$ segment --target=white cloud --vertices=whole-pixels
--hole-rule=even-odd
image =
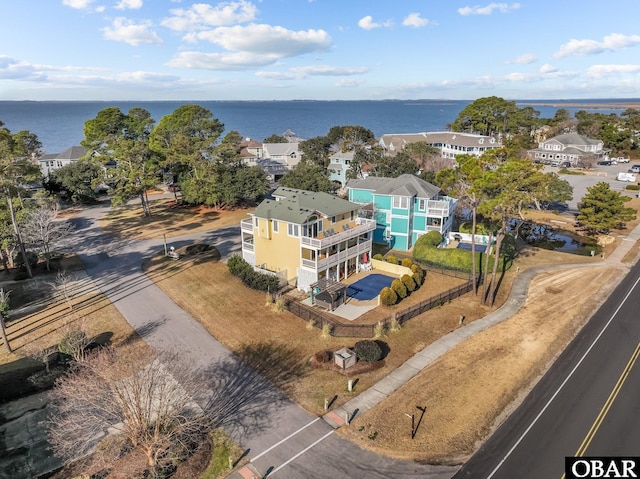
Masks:
[[[526,53],[518,56],[508,63],[521,64],[529,64],[533,63],[537,61],[537,57],[533,54],[529,53]]]
[[[363,84],[365,80],[347,79],[343,79],[337,82],[336,82],[335,86],[339,88],[354,88],[359,86]]]
[[[280,57],[273,55],[254,54],[246,52],[242,52],[226,54],[214,53],[190,52],[181,52],[166,64],[171,67],[213,70],[223,71],[246,70],[273,64],[277,62]]]
[[[367,67],[339,67],[323,65],[313,65],[315,66],[297,67],[291,68],[291,71],[299,74],[303,76],[343,76],[363,74],[371,70]]]
[[[272,55],[279,58],[296,56],[312,52],[326,50],[331,44],[331,37],[323,30],[292,31],[282,27],[262,24],[251,24],[247,26],[220,27],[210,31],[200,32],[196,35],[198,39],[205,40],[221,46],[227,50],[260,54]]]
[[[365,30],[371,30],[376,28],[387,27],[392,27],[393,23],[391,20],[381,23],[374,22],[372,16],[368,15],[358,20],[358,26]]]
[[[462,7],[457,10],[459,14],[464,16],[475,15],[491,15],[494,11],[498,11],[502,13],[507,13],[510,11],[519,9],[521,5],[518,3],[506,4],[508,3],[491,3],[485,6],[479,6],[477,5],[472,7],[468,6]]]
[[[163,42],[155,32],[150,29],[151,25],[150,21],[144,21],[137,23],[122,17],[118,17],[113,22],[111,27],[107,27],[103,29],[105,39],[124,42],[134,46],[145,44],[162,44]]]
[[[47,77],[37,66],[17,60],[8,56],[0,55],[0,79],[23,80],[37,81],[46,79]]]
[[[256,73],[256,76],[267,79],[274,80],[299,80],[313,76],[345,76],[358,75],[366,73],[370,70],[368,67],[339,67],[324,65],[311,65],[313,66],[294,67],[285,72],[273,72],[261,71]]]
[[[141,8],[143,4],[143,0],[120,0],[116,6],[114,8],[124,10],[129,9],[139,9]]]
[[[559,50],[554,55],[555,58],[560,58],[572,55],[585,55],[598,54],[607,51],[614,51],[633,46],[640,43],[640,35],[627,35],[614,33],[604,37],[602,41],[586,39],[582,40],[572,39],[567,43],[561,46]]]
[[[541,66],[539,71],[544,74],[549,73],[554,73],[558,71],[559,70],[555,67],[549,64],[545,64]]]
[[[405,26],[415,27],[416,28],[423,27],[431,23],[429,19],[422,18],[420,13],[411,13],[403,20],[402,25]]]
[[[587,76],[594,78],[599,78],[613,76],[619,76],[620,74],[631,73],[636,73],[640,72],[640,65],[636,64],[610,64],[606,65],[600,64],[602,65],[594,65],[590,67],[587,72]]]
[[[84,9],[88,7],[94,0],[64,0],[62,1],[63,5],[68,6],[75,9]]]
[[[174,9],[170,10],[172,16],[163,20],[161,24],[166,27],[176,31],[192,31],[201,30],[206,28],[250,22],[256,18],[257,10],[256,6],[250,2],[242,0],[235,2],[226,2],[220,3],[214,7],[208,4],[199,3],[193,5],[188,9]]]

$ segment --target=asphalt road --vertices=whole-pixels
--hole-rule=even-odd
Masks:
[[[640,340],[640,322],[637,315],[640,310],[640,263],[635,265],[614,291],[518,408],[459,471],[454,478],[505,478],[534,479],[561,478],[564,472],[564,456],[638,456],[640,452],[640,403],[637,396],[640,391],[640,366],[635,361]]]
[[[158,349],[176,350],[188,357],[193,365],[209,371],[211,396],[201,401],[211,400],[216,404],[215,413],[220,425],[245,448],[260,476],[278,478],[337,478],[342,477],[375,479],[398,478],[413,478],[448,479],[456,472],[456,467],[434,466],[390,459],[361,449],[352,443],[339,437],[325,421],[310,414],[284,397],[279,391],[243,364],[196,321],[162,292],[142,271],[140,266],[146,258],[163,250],[163,238],[143,241],[114,241],[101,233],[97,221],[106,210],[102,207],[86,208],[72,220],[81,235],[74,239],[74,248],[83,260],[87,274],[147,343]],[[240,227],[230,227],[210,232],[198,233],[170,240],[170,244],[177,246],[199,240],[216,246],[224,258],[240,249]]]

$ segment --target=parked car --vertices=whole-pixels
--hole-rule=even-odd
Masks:
[[[612,165],[612,164],[611,160],[604,160],[600,161],[596,164],[603,166],[608,166]]]
[[[566,161],[565,161],[560,164],[560,166],[563,168],[570,168],[572,166],[570,162]]]
[[[619,157],[615,160],[619,163],[629,163],[630,161],[630,159],[629,158]]]
[[[629,172],[634,173],[640,173],[640,164],[633,164],[629,170]]]
[[[556,161],[555,161],[551,163],[551,166],[554,167],[558,167],[560,166],[560,162]]]

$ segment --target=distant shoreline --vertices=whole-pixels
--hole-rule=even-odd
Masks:
[[[570,107],[574,108],[583,107],[586,109],[605,109],[609,110],[618,109],[622,110],[629,109],[640,109],[640,101],[626,102],[613,102],[591,103],[585,103],[577,101],[575,102],[555,102],[551,101],[542,103],[538,102],[516,102],[520,105],[529,106],[544,106],[557,108]]]

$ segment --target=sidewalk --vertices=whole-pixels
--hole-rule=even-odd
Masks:
[[[597,263],[586,263],[534,267],[522,272],[514,281],[508,300],[497,310],[484,317],[455,330],[426,347],[380,381],[356,397],[339,407],[325,414],[322,418],[334,428],[340,427],[355,417],[364,413],[377,405],[444,354],[451,350],[463,341],[476,334],[507,319],[517,313],[524,304],[530,283],[539,273],[557,270],[606,266],[624,266],[621,261],[640,237],[640,224],[626,236],[610,256]]]

